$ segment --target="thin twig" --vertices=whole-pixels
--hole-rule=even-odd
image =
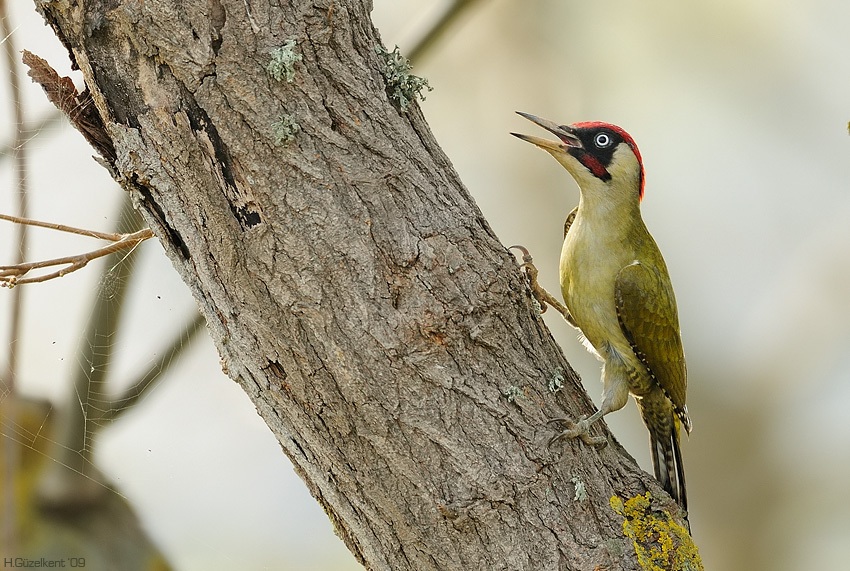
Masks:
[[[78,228],[60,224],[35,220],[16,216],[8,215],[0,213],[0,220],[4,220],[18,224],[46,228],[59,231],[112,241],[118,241],[124,238],[127,234],[102,232]]]
[[[38,283],[61,277],[84,267],[91,261],[122,250],[131,250],[143,241],[153,237],[153,233],[148,227],[139,231],[127,234],[119,235],[119,239],[104,247],[85,253],[42,261],[0,266],[0,286],[9,287],[31,283]],[[53,266],[66,266],[54,272],[30,278],[21,278],[30,271]]]

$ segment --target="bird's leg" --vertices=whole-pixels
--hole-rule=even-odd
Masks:
[[[574,325],[574,322],[567,308],[540,285],[537,278],[539,271],[533,263],[533,259],[530,253],[524,246],[518,245],[514,245],[508,249],[518,249],[522,254],[523,263],[519,266],[526,278],[533,296],[540,306],[542,314],[545,312],[548,306],[555,308],[569,323]]]
[[[602,373],[603,387],[603,401],[598,410],[589,417],[582,417],[577,423],[565,418],[550,419],[549,424],[567,425],[567,429],[553,436],[547,444],[551,445],[564,438],[579,438],[586,444],[601,448],[607,445],[607,439],[603,436],[596,437],[590,436],[589,431],[590,426],[606,414],[619,410],[624,407],[628,399],[629,392],[628,373],[617,353],[609,348],[604,352],[608,357],[603,367]]]
[[[551,438],[548,443],[549,446],[562,439],[568,439],[579,438],[586,444],[600,449],[605,447],[608,443],[607,439],[603,436],[591,436],[589,432],[590,425],[603,416],[605,412],[598,410],[589,417],[582,416],[576,423],[566,418],[555,418],[548,421],[548,424],[566,425],[568,428],[558,433]]]

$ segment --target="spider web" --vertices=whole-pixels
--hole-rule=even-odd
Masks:
[[[149,389],[200,328],[197,312],[185,288],[168,268],[168,279],[162,280],[164,259],[150,242],[96,261],[60,280],[0,289],[0,494],[0,506],[0,547],[14,545],[16,490],[22,481],[37,488],[42,503],[75,502],[74,496],[93,489],[128,500],[103,474],[96,454],[102,435],[150,394]],[[124,231],[127,224],[124,194],[101,166],[91,159],[93,151],[60,113],[48,103],[40,87],[32,83],[20,63],[19,48],[35,46],[58,67],[59,74],[72,76],[64,49],[36,19],[34,27],[22,24],[3,31],[0,38],[0,53],[15,41],[14,66],[10,71],[7,52],[1,65],[12,79],[0,83],[0,149],[0,212],[101,231]],[[0,223],[0,265],[39,261],[90,251],[106,244],[100,240],[38,228],[22,227],[4,221]],[[29,478],[27,466],[39,459],[43,468],[36,478]],[[23,210],[19,198],[23,191],[26,197]],[[160,279],[150,280],[151,269]],[[30,24],[37,14],[27,13]]]
[[[25,478],[26,464],[36,457],[44,468],[32,485],[38,486],[40,503],[58,506],[82,493],[100,490],[99,494],[116,495],[133,506],[111,469],[104,470],[102,444],[119,418],[144,404],[154,380],[166,371],[197,328],[196,310],[187,292],[152,241],[130,250],[113,254],[59,280],[0,290],[0,405],[0,440],[3,492],[10,498],[14,487],[7,483]],[[99,230],[114,231],[121,217],[123,193],[90,156],[91,151],[69,125],[46,126],[28,136],[27,151],[30,164],[52,163],[55,169],[29,168],[25,178],[30,191],[30,217]],[[102,241],[37,228],[29,229],[26,246],[23,251],[12,224],[0,224],[0,263],[5,264],[20,258],[29,262],[88,251],[103,245]],[[17,188],[11,161],[5,158],[0,165],[0,179],[6,192],[0,193],[0,211],[7,212],[15,208],[8,189]],[[13,331],[9,322],[14,294],[21,296],[19,327]],[[14,535],[15,516],[7,511],[0,515],[7,529],[5,535]],[[65,180],[55,180],[64,172],[74,173]],[[19,406],[22,398],[38,401]],[[14,375],[8,366],[16,361]],[[190,333],[184,325],[195,323]]]

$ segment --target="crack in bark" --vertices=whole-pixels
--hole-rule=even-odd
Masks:
[[[191,256],[190,252],[185,242],[179,232],[168,223],[166,215],[161,206],[154,198],[151,189],[140,181],[137,173],[131,173],[130,177],[124,180],[140,195],[142,204],[151,214],[160,226],[160,234],[165,234],[168,238],[169,242],[181,256],[185,262],[190,260]]]
[[[204,142],[208,142],[211,150],[213,159],[212,166],[220,176],[224,185],[230,209],[243,231],[253,228],[263,222],[259,208],[247,190],[247,186],[237,180],[237,174],[238,166],[218,132],[217,128],[207,113],[198,103],[194,96],[183,83],[178,81],[182,94],[181,100],[185,105],[184,110],[192,129],[198,138]]]

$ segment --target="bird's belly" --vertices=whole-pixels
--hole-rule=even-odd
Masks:
[[[561,259],[561,283],[564,302],[575,322],[586,339],[592,346],[599,357],[606,361],[611,348],[628,355],[632,353],[630,345],[623,334],[616,312],[614,284],[618,272],[625,264],[615,259],[603,260],[565,242]]]
[[[587,289],[574,281],[564,294],[565,303],[574,320],[584,336],[593,347],[598,355],[604,358],[608,352],[608,348],[613,343],[619,346],[618,339],[612,339],[620,330],[613,299],[609,300],[587,295]]]

